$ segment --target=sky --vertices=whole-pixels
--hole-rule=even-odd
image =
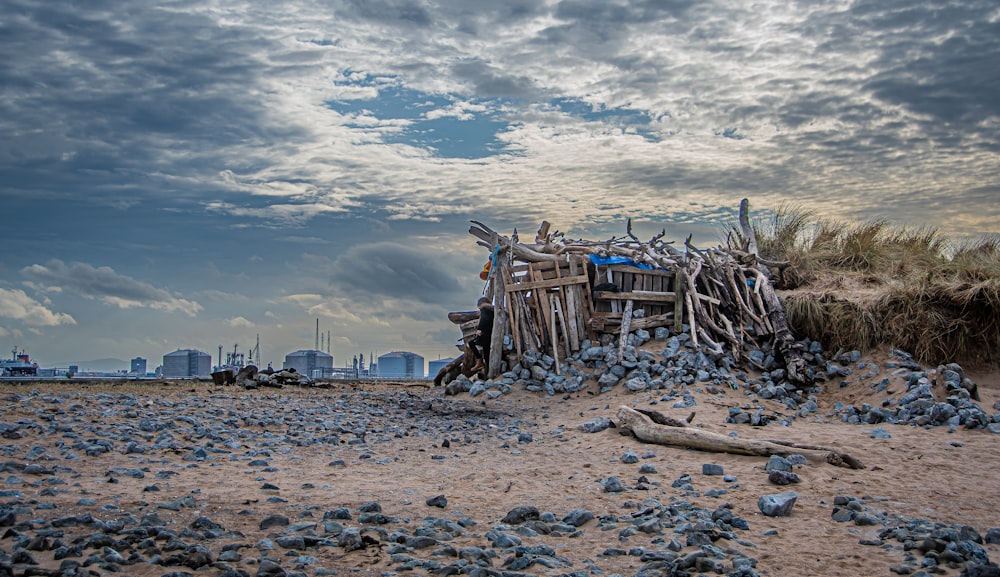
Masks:
[[[571,238],[603,239],[624,234],[627,218],[645,239],[664,229],[668,237],[714,247],[745,197],[756,215],[790,203],[846,223],[881,217],[903,226],[931,226],[956,239],[1000,232],[1000,5],[995,0],[905,1],[488,0],[217,0],[144,2],[43,0],[4,0],[0,16],[0,352],[22,347],[45,368],[88,359],[145,357],[151,369],[175,349],[245,351],[260,338],[261,361],[279,366],[287,353],[315,347],[316,318],[339,367],[356,356],[409,350],[431,360],[455,355],[459,333],[446,312],[472,309],[484,286],[477,275],[489,254],[468,232],[470,220],[480,220],[503,234],[531,238],[543,219]]]

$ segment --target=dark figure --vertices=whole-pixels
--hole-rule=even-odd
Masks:
[[[474,369],[477,371],[484,368],[488,370],[494,317],[494,309],[489,299],[485,297],[481,297],[477,303],[480,313],[479,321],[477,326],[476,335],[471,341],[470,352],[475,359],[476,363]]]

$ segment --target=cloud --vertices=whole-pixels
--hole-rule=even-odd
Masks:
[[[460,293],[461,287],[454,270],[448,267],[448,254],[438,251],[426,250],[419,246],[411,246],[385,241],[351,247],[332,262],[332,281],[337,291],[361,300],[378,300],[388,297],[427,302],[442,302]]]
[[[234,328],[251,328],[255,326],[255,324],[247,319],[241,316],[230,318],[225,320],[226,324]]]
[[[19,289],[12,290],[0,288],[0,317],[13,319],[33,327],[46,327],[64,325],[76,325],[75,319],[70,314],[54,312]]]
[[[67,264],[60,260],[54,259],[44,265],[34,264],[21,269],[22,275],[34,281],[56,286],[122,309],[139,308],[147,308],[164,311],[169,313],[180,312],[192,317],[202,310],[202,306],[197,302],[177,297],[165,290],[116,272],[109,266],[95,267],[85,263],[77,262]]]

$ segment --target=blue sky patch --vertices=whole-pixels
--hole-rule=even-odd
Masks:
[[[605,108],[606,107],[596,108],[591,104],[579,99],[566,98],[554,99],[551,104],[563,113],[589,121],[619,127],[629,132],[633,132],[652,142],[658,142],[662,140],[657,132],[649,128],[652,121],[651,115],[645,111],[625,107]]]
[[[451,96],[420,92],[401,85],[378,85],[379,93],[376,99],[329,100],[326,106],[344,115],[366,114],[381,121],[404,120],[411,122],[408,127],[383,139],[387,143],[404,144],[431,151],[438,157],[451,158],[479,159],[504,153],[507,144],[496,136],[509,127],[509,123],[500,118],[500,110],[505,101],[498,99],[477,99],[470,102],[478,107],[483,106],[485,110],[456,110],[456,114],[447,114],[428,118],[428,114],[451,108],[465,101]],[[372,86],[380,83],[366,76],[363,80],[341,84],[356,86]],[[361,128],[362,124],[349,124],[345,125]]]

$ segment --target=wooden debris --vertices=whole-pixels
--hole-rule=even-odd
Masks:
[[[785,457],[793,453],[803,454],[811,462],[825,462],[833,465],[854,469],[866,468],[860,461],[847,454],[827,448],[783,442],[735,438],[688,426],[683,422],[661,416],[655,420],[648,412],[641,412],[625,406],[620,406],[617,414],[618,426],[632,431],[639,440],[652,443],[713,452],[757,456],[765,456],[776,455]]]
[[[732,353],[737,360],[750,361],[749,353],[756,349],[775,356],[776,368],[784,368],[791,383],[809,384],[806,363],[798,351],[782,305],[772,286],[769,267],[777,264],[760,259],[749,218],[747,200],[740,205],[741,245],[703,249],[693,246],[689,236],[682,251],[663,240],[665,229],[645,242],[634,235],[631,220],[627,221],[626,236],[597,241],[568,238],[544,220],[531,244],[519,242],[516,230],[509,238],[474,220],[469,231],[490,252],[493,261],[486,292],[494,301],[495,315],[488,378],[495,377],[502,369],[504,336],[511,335],[515,357],[506,360],[511,367],[524,352],[538,350],[564,360],[579,350],[585,339],[596,340],[603,334],[618,335],[620,354],[627,346],[629,331],[665,327],[677,334],[686,328],[694,348],[703,347],[715,354]],[[454,323],[465,313],[450,313]]]

